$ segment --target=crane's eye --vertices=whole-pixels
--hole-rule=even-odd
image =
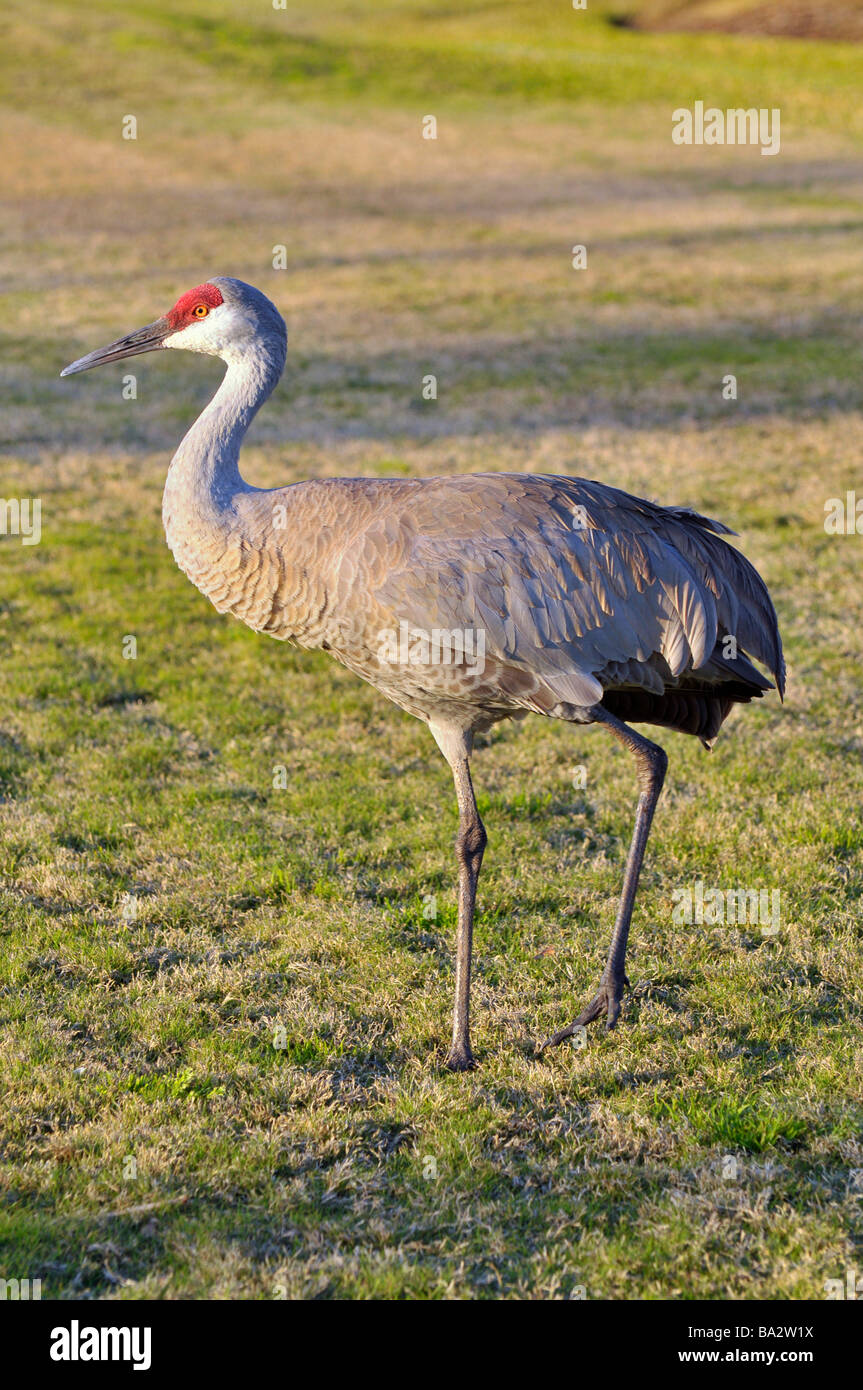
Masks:
[[[202,303],[200,303],[194,307],[193,313],[195,317],[202,318],[207,316],[209,311],[208,306]]]

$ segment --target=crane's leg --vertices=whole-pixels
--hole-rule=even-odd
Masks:
[[[459,755],[449,759],[452,767],[459,812],[459,829],[456,841],[458,861],[458,912],[455,995],[452,1043],[446,1062],[447,1067],[454,1071],[466,1071],[475,1066],[469,1039],[469,1007],[473,922],[477,883],[487,838],[484,826],[478,812],[467,756]]]
[[[608,959],[596,995],[573,1023],[553,1035],[540,1045],[540,1050],[559,1044],[605,1012],[609,1031],[615,1026],[620,1012],[623,989],[629,983],[625,974],[625,960],[631,916],[641,867],[654,812],[662,787],[667,766],[667,756],[662,748],[637,733],[602,707],[598,705],[592,712],[595,722],[604,723],[618,740],[634,753],[637,761],[640,792],[633,836],[626,864],[622,891]]]

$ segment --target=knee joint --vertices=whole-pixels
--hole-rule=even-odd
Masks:
[[[483,853],[487,843],[487,837],[482,821],[478,819],[459,830],[456,842],[456,848],[460,858],[469,859]]]
[[[654,791],[658,792],[662,785],[665,777],[668,765],[668,758],[664,749],[658,745],[652,744],[644,750],[644,759],[641,763],[639,773],[639,781],[643,791],[647,793]]]

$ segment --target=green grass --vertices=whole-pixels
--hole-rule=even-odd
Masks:
[[[4,1077],[0,1179],[0,1277],[42,1279],[45,1296],[65,1298],[562,1298],[807,1298],[860,1262],[863,773],[861,536],[827,537],[823,504],[863,478],[860,48],[707,35],[634,33],[607,24],[608,6],[509,4],[292,5],[289,13],[224,3],[8,7],[0,67],[13,206],[4,229],[3,389],[6,412],[0,495],[43,498],[42,544],[0,538],[0,1044]],[[59,381],[61,365],[163,311],[181,291],[214,273],[240,274],[274,296],[290,322],[290,373],[255,425],[243,468],[259,484],[343,473],[402,475],[502,468],[580,473],[718,516],[734,527],[775,594],[789,661],[788,698],[737,712],[714,751],[658,731],[672,761],[635,908],[625,1012],[618,1030],[538,1060],[534,1043],[574,1016],[593,991],[607,950],[635,803],[633,768],[603,734],[533,719],[481,739],[473,770],[489,835],[476,936],[474,1075],[444,1071],[453,978],[455,808],[448,772],[426,731],[323,656],[285,649],[216,614],[176,568],[160,534],[160,490],[171,451],[219,378],[215,364],[174,354],[134,362],[139,399],[123,401],[120,370]],[[696,98],[782,107],[782,154],[673,147],[670,110]],[[673,923],[673,891],[696,882],[781,889],[782,930]],[[573,243],[589,246],[588,271],[569,268]],[[120,140],[120,119],[138,114],[138,142]],[[438,114],[438,142],[420,140],[425,113]],[[420,400],[422,376],[438,375],[438,401]],[[275,243],[288,245],[289,271],[272,270]],[[725,373],[738,375],[738,401],[722,401]]]

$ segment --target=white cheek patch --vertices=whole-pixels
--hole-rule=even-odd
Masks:
[[[167,348],[173,348],[205,353],[217,350],[214,346],[211,334],[205,331],[207,326],[206,319],[191,324],[167,336],[163,341],[163,346]]]
[[[163,347],[179,349],[212,355],[221,355],[236,336],[236,315],[229,311],[229,306],[219,305],[204,318],[192,322],[163,339]]]

